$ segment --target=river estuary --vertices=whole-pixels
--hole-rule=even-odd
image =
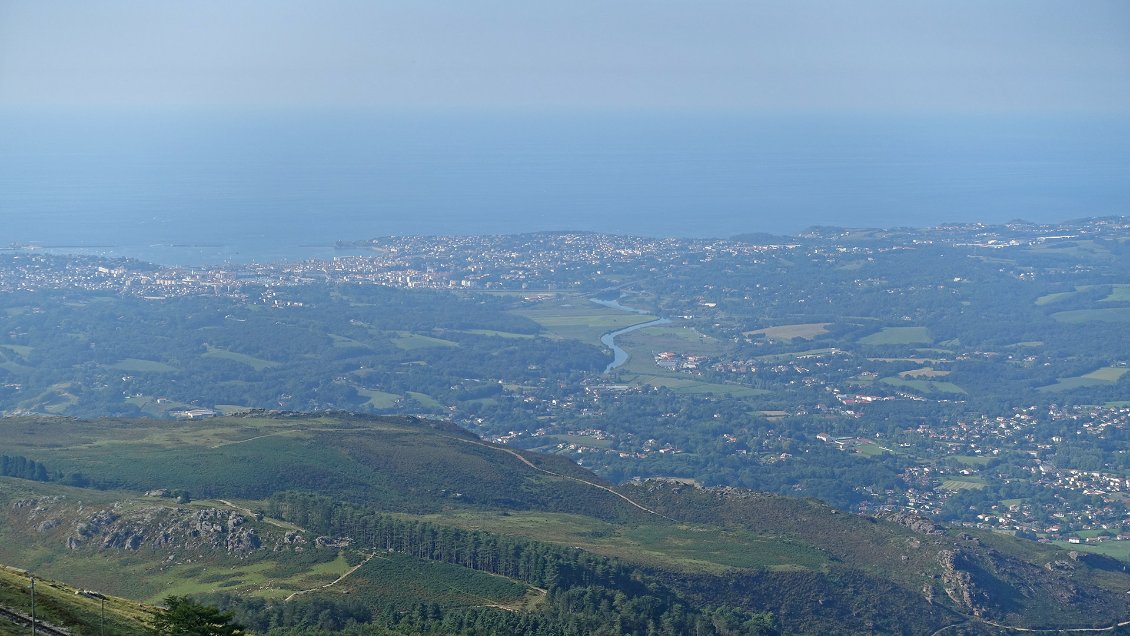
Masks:
[[[623,365],[629,360],[630,356],[625,350],[615,344],[615,337],[644,328],[672,323],[669,318],[659,318],[654,320],[641,323],[607,333],[601,336],[600,341],[613,351],[614,359],[606,367],[604,371],[606,374]],[[643,315],[647,315],[651,312],[621,305],[616,301],[590,299],[595,303],[615,309]]]

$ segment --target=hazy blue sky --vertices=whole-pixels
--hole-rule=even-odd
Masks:
[[[500,110],[823,111],[906,112],[1130,112],[1130,1],[945,0],[941,1],[571,0],[347,1],[226,0],[193,2],[0,0],[0,107],[82,106],[331,107],[378,109]]]

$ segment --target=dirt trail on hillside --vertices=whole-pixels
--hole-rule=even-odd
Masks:
[[[311,592],[329,588],[339,583],[347,578],[378,555],[374,551],[360,563],[350,569],[332,582],[310,589],[297,591],[286,597],[284,601],[288,602],[292,600],[297,596]]]
[[[933,632],[930,636],[938,636],[952,628],[963,626],[973,622],[979,622],[1000,629],[1028,633],[1062,634],[1067,633],[1089,633],[1112,632],[1130,625],[1130,620],[1123,621],[1106,627],[1078,628],[1056,628],[1052,629],[1030,628],[1000,624],[986,619],[970,617],[970,621],[948,625]]]
[[[636,508],[670,521],[675,522],[675,520],[647,507],[616,491],[611,488],[575,477],[560,474],[537,466],[516,451],[473,440],[449,436],[442,436],[469,444],[477,445],[509,454],[536,471],[553,476],[578,482],[613,494]]]

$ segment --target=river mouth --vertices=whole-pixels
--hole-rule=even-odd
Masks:
[[[657,319],[637,324],[607,333],[601,336],[600,342],[612,350],[614,358],[606,367],[603,373],[606,374],[623,365],[629,360],[630,356],[625,350],[615,344],[615,337],[644,328],[672,323],[669,318],[657,318]],[[650,312],[621,305],[616,301],[610,301],[594,299],[589,299],[593,302],[608,307],[647,316]]]

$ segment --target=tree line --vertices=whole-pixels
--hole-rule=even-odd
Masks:
[[[37,481],[49,481],[51,477],[45,465],[37,461],[29,459],[21,455],[1,455],[0,460],[0,475],[5,476]]]
[[[336,502],[330,498],[311,493],[287,492],[274,494],[267,502],[267,514],[324,534],[350,537],[356,545],[405,554],[422,560],[441,561],[518,580],[546,590],[546,599],[534,611],[510,612],[487,607],[445,608],[423,603],[406,612],[392,606],[327,608],[325,598],[303,600],[321,608],[316,613],[263,602],[244,602],[228,596],[219,602],[226,608],[236,608],[236,618],[253,628],[288,636],[310,636],[340,630],[352,634],[380,634],[449,633],[472,634],[520,633],[529,634],[776,634],[775,621],[770,613],[749,613],[727,607],[695,607],[655,577],[611,558],[522,538],[394,517],[363,506]]]

